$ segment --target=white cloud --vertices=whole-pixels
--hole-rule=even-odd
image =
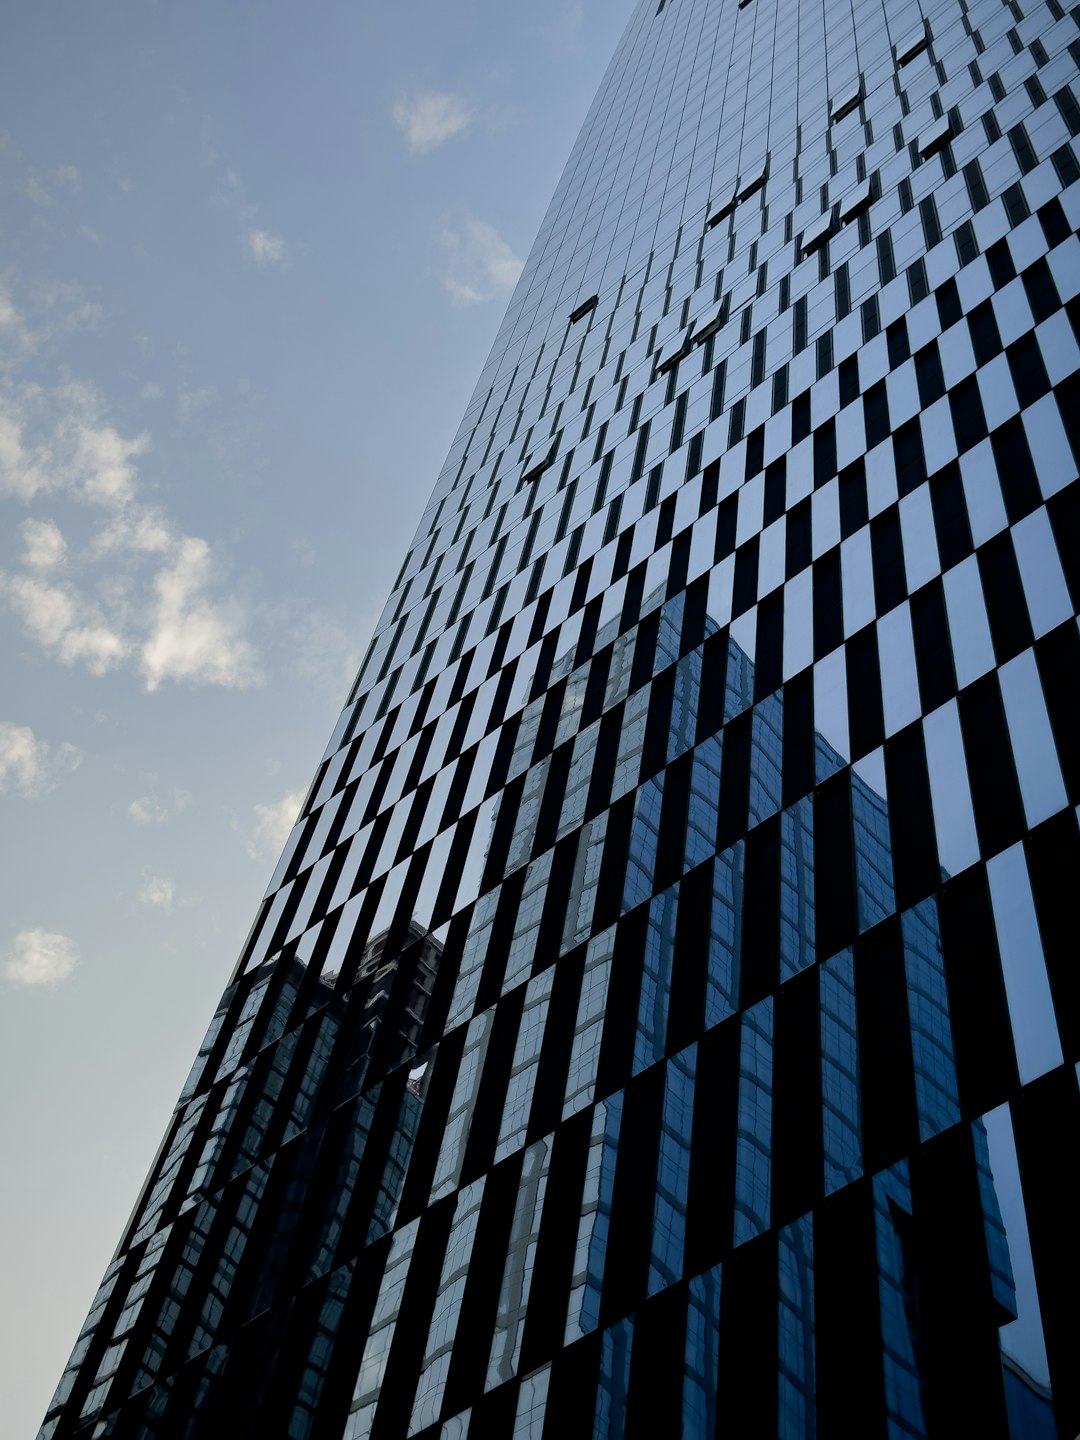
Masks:
[[[26,537],[25,563],[37,569],[0,573],[0,599],[18,616],[32,640],[62,665],[82,665],[98,677],[133,659],[148,692],[169,681],[243,689],[263,682],[256,649],[247,635],[248,613],[236,598],[215,596],[213,554],[205,538],[175,534],[161,514],[133,509],[114,517],[85,549],[80,562],[109,561],[94,593],[49,574],[47,562],[55,564],[65,555],[63,537],[53,522],[35,522]],[[149,575],[144,572],[147,559],[158,559],[158,569]]]
[[[9,983],[20,988],[38,987],[55,988],[71,976],[79,961],[79,953],[75,944],[63,934],[37,929],[20,931],[15,937],[13,948],[4,959],[0,970]]]
[[[76,769],[82,760],[81,752],[72,744],[64,742],[54,751],[47,741],[37,739],[30,727],[17,725],[10,722],[0,722],[0,793],[10,787],[28,798],[34,798],[54,789],[62,774]]]
[[[297,671],[305,681],[340,701],[355,678],[361,659],[361,652],[355,636],[364,631],[364,621],[358,625],[355,634],[323,612],[313,611],[306,624],[296,626],[289,633],[295,645]],[[377,617],[373,616],[368,628],[372,628]]]
[[[142,904],[163,909],[167,913],[171,911],[175,897],[175,883],[170,879],[158,876],[146,875],[139,891],[139,900]]]
[[[186,424],[217,403],[219,397],[216,388],[207,386],[193,388],[181,383],[177,392],[177,413],[181,424]]]
[[[67,585],[52,585],[28,575],[6,575],[0,571],[0,593],[19,617],[32,638],[48,653],[65,665],[84,664],[94,676],[101,676],[121,663],[130,652],[130,643],[108,624],[97,605]]]
[[[247,233],[246,242],[248,250],[257,263],[264,265],[281,265],[286,258],[287,252],[284,238],[268,230],[259,228],[252,228]]]
[[[81,186],[81,174],[76,166],[69,164],[58,167],[54,173],[56,181],[72,191],[78,191]]]
[[[306,792],[302,790],[290,792],[274,804],[259,804],[254,807],[255,823],[246,845],[249,856],[256,860],[276,860],[282,850],[297,817]]]
[[[21,346],[28,345],[30,341],[30,336],[22,317],[16,308],[9,292],[0,286],[0,337],[12,340]],[[0,463],[2,463],[2,452],[0,452]]]
[[[66,336],[82,329],[94,330],[99,327],[104,316],[104,310],[100,303],[87,300],[83,289],[77,283],[38,279],[27,286],[28,307],[35,319],[35,326],[31,341],[38,347],[57,336]]]
[[[28,502],[40,493],[64,492],[88,503],[108,507],[122,506],[133,498],[138,478],[134,460],[148,449],[149,441],[145,433],[128,439],[102,418],[100,401],[92,387],[74,381],[51,392],[32,384],[0,396],[0,492]]]
[[[24,563],[33,570],[40,572],[56,568],[64,562],[68,545],[54,521],[28,519],[20,526],[24,544]]]
[[[25,193],[32,203],[43,208],[51,208],[55,203],[54,199],[37,178],[32,174],[27,176],[25,183]]]
[[[90,557],[94,559],[126,553],[138,555],[163,555],[175,545],[175,537],[168,519],[161,511],[135,507],[129,507],[114,515],[96,535],[89,548]]]
[[[242,689],[261,682],[254,648],[243,634],[244,618],[239,606],[230,600],[215,603],[205,593],[211,577],[210,546],[198,537],[182,537],[171,565],[160,571],[154,581],[155,600],[150,633],[140,649],[140,666],[148,691],[156,690],[164,680],[185,680]]]
[[[164,823],[168,816],[168,810],[153,795],[137,798],[131,802],[127,808],[127,813],[135,824],[141,827]]]
[[[460,305],[475,304],[507,295],[514,288],[523,268],[523,263],[491,225],[468,215],[460,222],[445,218],[437,237],[446,259],[443,283],[453,302]]]
[[[409,150],[419,154],[425,153],[466,130],[472,122],[471,112],[462,98],[451,93],[428,91],[401,96],[394,105],[392,115],[394,123],[404,136]]]
[[[145,433],[130,438],[109,422],[94,388],[75,382],[50,390],[34,384],[0,390],[0,493],[27,503],[48,494],[80,501],[106,513],[103,525],[75,558],[53,519],[30,518],[22,524],[23,553],[21,570],[0,573],[0,599],[19,617],[32,639],[63,665],[81,664],[99,676],[135,658],[148,691],[170,679],[242,689],[261,680],[254,649],[246,636],[247,614],[236,599],[215,597],[211,589],[215,569],[207,540],[179,533],[165,513],[141,503],[137,460],[150,446]],[[191,404],[201,403],[209,392],[195,392]]]
[[[250,198],[240,176],[223,155],[216,142],[212,125],[207,118],[200,127],[200,141],[203,167],[212,174],[215,190],[214,201],[230,214],[238,227],[238,237],[245,252],[260,265],[275,266],[284,264],[288,258],[288,247],[283,237],[261,223],[259,208]]]
[[[172,815],[181,813],[192,805],[192,797],[190,792],[180,786],[174,789],[171,802],[172,810],[158,796],[156,792],[157,777],[149,774],[146,778],[150,786],[150,793],[136,798],[127,806],[127,812],[133,823],[141,827],[164,824]]]
[[[355,677],[362,656],[356,637],[366,633],[376,624],[378,613],[350,615],[346,624],[334,613],[305,600],[287,600],[261,608],[260,617],[277,640],[274,655],[310,688],[316,688],[340,704]]]

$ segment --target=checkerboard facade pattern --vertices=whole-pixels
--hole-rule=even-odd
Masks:
[[[677,1436],[1073,1436],[1080,1427],[1080,1232],[1064,1173],[1080,1117],[1080,978],[1072,890],[1080,871],[1080,157],[1080,13],[1051,0],[823,0],[642,0],[580,135],[350,696],[40,1436],[287,1436],[291,1440]]]

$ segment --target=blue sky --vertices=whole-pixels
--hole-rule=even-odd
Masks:
[[[0,990],[2,1205],[0,1351],[5,1357],[0,1437],[33,1434],[113,1248],[466,403],[541,215],[630,9],[628,0],[556,0],[543,10],[479,0],[394,5],[242,3],[28,0],[9,9],[0,64]]]

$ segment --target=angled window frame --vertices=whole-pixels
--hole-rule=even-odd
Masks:
[[[919,55],[929,48],[930,40],[930,32],[928,26],[924,20],[895,44],[896,68],[903,68]]]
[[[930,158],[945,147],[953,137],[952,115],[946,114],[920,134],[916,142],[917,153],[922,161]]]
[[[553,466],[557,457],[558,445],[557,438],[552,444],[544,458],[530,468],[527,460],[526,467],[518,481],[518,490],[538,481],[548,469]],[[529,460],[533,459],[530,454]]]
[[[695,327],[692,321],[676,346],[659,361],[656,371],[657,378],[665,375],[677,366],[679,362],[689,354],[692,347]]]
[[[805,227],[800,237],[799,248],[800,259],[815,253],[827,244],[833,233],[834,227],[834,210],[831,206],[820,218]]]
[[[868,210],[873,201],[873,177],[868,177],[865,181],[861,182],[839,202],[838,219],[841,226],[846,225]]]
[[[599,302],[599,294],[594,294],[571,311],[568,322],[573,326],[597,309]]]
[[[769,163],[769,158],[767,155],[761,163],[745,175],[741,176],[735,194],[735,204],[741,204],[764,187],[768,177]]]
[[[830,98],[829,113],[829,124],[836,124],[858,108],[863,98],[863,78],[861,73],[856,82],[842,90],[836,98]]]

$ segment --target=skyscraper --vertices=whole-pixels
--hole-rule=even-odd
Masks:
[[[1051,0],[946,0],[922,10],[890,0],[642,0],[579,137],[368,653],[41,1432],[50,1437],[537,1437],[1073,1436],[1080,1427],[1080,1232],[1065,1175],[1080,1119],[1080,1019],[1072,893],[1079,867],[1080,247],[1080,16]]]

